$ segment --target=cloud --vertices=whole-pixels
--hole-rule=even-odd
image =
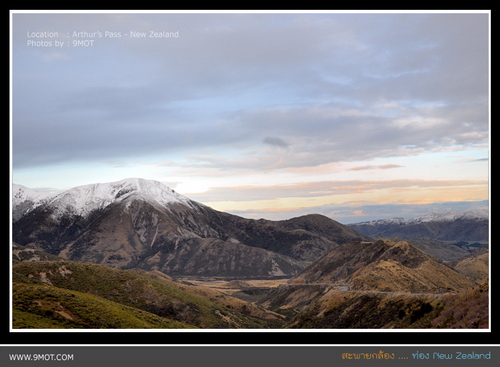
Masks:
[[[309,108],[267,109],[251,111],[242,111],[234,116],[230,125],[246,133],[248,137],[257,136],[262,130],[273,136],[278,136],[290,146],[283,166],[294,167],[302,167],[344,161],[356,161],[382,157],[413,155],[433,151],[439,151],[454,146],[488,145],[488,127],[485,119],[478,119],[475,124],[454,120],[452,115],[442,120],[441,116],[444,112],[434,109],[430,110],[426,107],[412,107],[411,112],[412,118],[406,118],[407,108],[403,109],[402,115],[392,116],[370,110],[370,106],[355,109],[346,106],[327,104]],[[431,115],[438,113],[439,120],[435,120]]]
[[[352,171],[400,169],[404,164],[369,164],[375,159],[410,156],[425,153],[487,146],[489,137],[488,54],[488,14],[334,14],[325,12],[316,14],[132,14],[19,14],[13,18],[13,100],[12,104],[13,168],[44,167],[67,162],[74,165],[115,160],[169,161],[170,167],[158,165],[168,176],[174,168],[183,170],[187,176],[174,178],[179,182],[199,179],[200,175],[219,173],[226,176],[259,173],[305,171],[314,167],[332,167],[343,162],[358,162]],[[26,46],[26,31],[57,30],[65,41],[72,30],[129,32],[155,30],[180,31],[177,39],[100,38],[91,48],[68,48],[55,52]],[[278,197],[282,188],[292,197],[347,193],[382,187],[385,183],[327,182],[322,178],[320,183],[268,188],[251,188],[221,192],[213,188],[211,200]],[[385,180],[396,188],[408,188],[400,182]],[[293,177],[289,182],[299,182],[301,178]]]
[[[313,198],[330,197],[338,195],[355,194],[360,195],[379,190],[389,190],[394,192],[398,192],[409,190],[413,191],[424,190],[430,194],[431,190],[462,188],[469,188],[475,186],[487,186],[487,182],[480,180],[435,180],[413,179],[401,179],[397,180],[379,180],[375,181],[363,180],[333,181],[308,182],[285,185],[253,186],[214,187],[202,193],[191,194],[187,193],[192,199],[204,202],[221,202],[263,200],[270,200],[286,198]],[[409,195],[407,200],[412,200]],[[396,200],[395,195],[393,200]]]
[[[400,165],[394,164],[388,164],[384,165],[374,165],[376,166],[371,165],[354,167],[349,170],[356,171],[363,170],[382,169],[390,169],[403,167],[405,167]]]
[[[283,139],[275,137],[267,137],[263,139],[263,143],[268,145],[277,147],[282,148],[288,148],[289,146],[290,145],[283,140]]]

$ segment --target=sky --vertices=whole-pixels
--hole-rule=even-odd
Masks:
[[[146,12],[36,12],[11,12],[11,183],[53,193],[77,186],[136,177],[161,181],[185,196],[217,209],[250,218],[283,219],[319,212],[343,223],[455,210],[464,210],[489,205],[490,79],[490,12],[444,12],[222,11]]]

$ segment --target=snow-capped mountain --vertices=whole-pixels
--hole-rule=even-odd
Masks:
[[[458,220],[488,220],[489,216],[489,208],[480,208],[459,212],[455,211],[442,213],[431,213],[424,215],[414,217],[406,218],[399,217],[369,221],[357,223],[356,224],[370,225],[393,224],[401,225],[434,222],[450,222]]]
[[[284,221],[251,220],[218,211],[179,194],[160,182],[133,178],[109,183],[79,186],[45,199],[13,223],[13,241],[29,248],[39,249],[71,260],[103,264],[119,268],[137,267],[158,270],[170,275],[193,275],[259,277],[276,276],[291,276],[302,270],[307,262],[312,261],[334,247],[351,240],[365,240],[367,237],[327,217],[316,215],[305,216]]]
[[[115,182],[91,184],[75,187],[57,195],[46,201],[54,208],[53,216],[58,219],[65,214],[69,213],[77,215],[86,216],[95,210],[102,209],[113,203],[117,203],[131,197],[142,199],[154,205],[166,206],[173,203],[179,203],[191,207],[193,202],[188,198],[174,191],[174,190],[160,182],[152,180],[147,180],[139,178],[130,178]]]
[[[393,218],[356,223],[348,225],[352,228],[364,234],[375,238],[380,237],[398,237],[406,239],[419,238],[424,237],[442,241],[474,241],[487,242],[489,237],[488,229],[489,225],[489,212],[488,208],[482,208],[460,212],[433,213],[425,215],[408,218]]]
[[[24,201],[28,201],[39,202],[44,198],[48,196],[48,195],[26,187],[22,185],[12,184],[12,201],[14,204],[18,204]]]
[[[50,195],[43,193],[37,191],[26,187],[21,185],[13,184],[12,187],[12,217],[13,221],[16,221],[28,212],[32,210],[39,205],[49,198]]]

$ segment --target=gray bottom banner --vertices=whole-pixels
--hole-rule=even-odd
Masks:
[[[285,367],[321,365],[326,366],[420,366],[424,367],[457,366],[500,366],[500,345],[481,346],[355,346],[194,346],[123,346],[0,346],[0,367],[43,366],[77,367],[124,366],[205,366],[232,367],[237,366],[268,367],[281,366]]]

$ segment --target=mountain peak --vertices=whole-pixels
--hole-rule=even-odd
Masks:
[[[25,214],[40,204],[50,196],[48,195],[26,187],[22,185],[12,184],[12,217],[14,221],[18,220],[20,218]]]
[[[22,185],[16,184],[12,184],[12,198],[14,202],[17,202],[27,200],[37,201],[41,200],[49,195],[50,194],[40,192]]]
[[[51,198],[50,203],[56,207],[55,216],[57,217],[63,214],[69,210],[74,214],[82,215],[84,216],[97,209],[102,209],[114,202],[122,201],[130,197],[137,196],[151,203],[158,204],[164,206],[173,203],[179,203],[190,206],[191,200],[184,196],[175,192],[173,189],[158,181],[138,178],[128,178],[119,181],[104,183],[100,183],[78,186],[57,195]]]

